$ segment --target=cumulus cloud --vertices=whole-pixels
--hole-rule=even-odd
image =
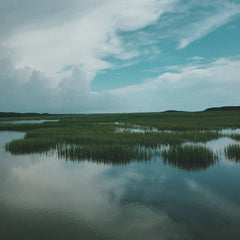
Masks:
[[[17,109],[25,111],[31,111],[35,107],[40,111],[44,111],[44,106],[48,106],[48,109],[51,110],[51,99],[53,96],[53,90],[50,89],[48,78],[42,73],[36,70],[32,70],[28,67],[20,68],[16,68],[14,63],[10,57],[2,57],[0,60],[0,109],[3,111],[17,111]]]
[[[119,112],[142,111],[156,111],[170,109],[189,110],[202,109],[209,107],[209,103],[213,102],[219,106],[227,104],[232,105],[240,100],[238,92],[239,91],[240,59],[222,58],[216,60],[209,64],[200,63],[186,66],[177,66],[177,72],[168,72],[159,76],[155,79],[139,84],[104,92],[93,92],[90,85],[93,74],[82,66],[74,67],[69,76],[62,78],[57,87],[51,85],[51,79],[42,72],[30,69],[26,67],[22,68],[17,68],[10,57],[0,58],[0,109],[3,111],[33,111],[35,108],[42,112],[48,111],[51,112]]]
[[[91,91],[90,83],[99,71],[112,67],[111,63],[103,60],[107,55],[123,60],[130,59],[138,55],[138,51],[125,46],[118,35],[119,31],[129,32],[142,28],[156,21],[161,14],[170,9],[175,0],[168,1],[148,0],[101,1],[91,0],[88,7],[84,1],[55,1],[50,4],[46,1],[40,2],[25,0],[20,3],[16,1],[2,1],[0,12],[1,22],[10,27],[8,32],[4,25],[1,31],[0,47],[11,54],[5,54],[1,59],[1,111],[8,111],[80,111],[102,111],[109,101],[114,105],[114,101],[108,93],[96,93]],[[14,19],[9,19],[9,13]]]
[[[21,68],[17,68],[11,57],[2,57],[0,60],[0,107],[1,111],[22,111],[27,112],[36,110],[42,112],[55,112],[59,113],[62,112],[66,113],[91,112],[101,112],[114,110],[118,103],[118,97],[113,98],[111,94],[107,93],[96,93],[91,91],[90,85],[92,77],[92,74],[82,66],[76,67],[72,70],[70,75],[62,79],[57,86],[52,86],[52,79],[40,71],[33,70],[27,67]]]

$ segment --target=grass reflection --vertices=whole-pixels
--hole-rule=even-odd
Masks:
[[[162,155],[164,163],[168,164],[172,166],[177,167],[181,169],[192,171],[203,170],[216,163],[217,159],[217,155],[210,149],[206,147],[201,146],[187,145],[183,146],[180,145],[176,146],[170,146],[169,149],[163,150]]]
[[[105,163],[116,164],[128,163],[132,160],[140,160],[138,161],[146,160],[150,160],[153,155],[153,152],[148,150],[144,147],[132,147],[125,145],[120,145],[116,144],[112,145],[103,145],[105,144],[97,145],[73,145],[59,144],[57,147],[57,153],[59,157],[74,161],[80,161],[85,159],[97,162],[101,162]]]
[[[240,162],[240,145],[238,144],[233,144],[229,145],[228,147],[226,147],[224,151],[227,158],[231,160],[233,160],[237,162]]]

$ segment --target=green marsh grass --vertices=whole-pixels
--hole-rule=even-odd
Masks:
[[[191,142],[195,143],[200,142],[204,143],[211,140],[220,138],[223,135],[218,131],[212,131],[213,129],[218,130],[225,128],[232,128],[240,127],[240,112],[198,112],[194,113],[178,112],[172,113],[144,113],[122,114],[110,114],[68,115],[54,116],[54,119],[59,119],[59,122],[52,122],[29,124],[10,124],[0,123],[0,130],[5,131],[26,131],[24,139],[13,141],[6,145],[6,150],[12,153],[20,154],[23,153],[46,152],[50,150],[57,150],[60,156],[70,157],[74,160],[84,158],[95,160],[100,159],[108,161],[110,159],[117,161],[129,161],[132,159],[149,159],[154,150],[164,145],[177,146],[187,142]],[[130,129],[135,127],[149,131],[134,132],[129,131],[117,132],[116,130],[119,125],[114,123],[119,122],[121,128]],[[149,130],[154,128],[159,130],[150,132]],[[30,120],[40,119],[31,117]],[[196,156],[201,154],[195,151]],[[7,120],[16,120],[16,118],[10,119]],[[51,119],[47,117],[43,119]]]
[[[161,130],[176,130],[180,131],[191,130],[220,130],[226,128],[240,128],[240,111],[222,111],[220,112],[171,112],[149,113],[138,113],[116,114],[92,114],[70,115],[52,115],[48,116],[28,117],[24,117],[0,118],[0,121],[11,120],[24,120],[59,119],[62,124],[63,122],[65,126],[74,125],[96,123],[110,123],[119,122],[131,125],[139,125],[143,127],[154,128]],[[55,127],[58,123],[55,123]]]
[[[170,146],[169,148],[162,151],[162,155],[164,162],[165,163],[170,165],[176,167],[183,169],[192,171],[197,170],[206,169],[217,161],[217,156],[213,151],[206,147],[201,146],[189,145],[178,145],[176,146]]]
[[[46,122],[44,123],[20,123],[22,124],[14,123],[0,123],[0,131],[14,131],[27,132],[32,130],[45,128],[60,127],[65,127],[65,125],[64,123],[56,122]]]
[[[187,141],[206,141],[220,136],[217,133],[192,131],[170,132],[146,132],[136,133],[126,132],[116,133],[114,124],[83,124],[78,126],[61,128],[42,128],[26,132],[24,139],[14,140],[6,145],[6,150],[14,154],[20,154],[46,152],[50,150],[57,150],[58,156],[75,161],[79,161],[84,159],[113,163],[119,163],[128,162],[132,160],[148,160],[155,156],[160,156],[158,149],[162,146],[168,145],[172,146],[181,144]]]
[[[240,144],[233,144],[229,145],[228,147],[226,147],[224,151],[227,158],[231,160],[233,160],[237,162],[240,162]]]
[[[38,140],[32,139],[20,139],[18,140],[14,140],[9,143],[6,144],[5,149],[13,154],[25,154],[38,153],[42,153],[46,152],[55,147],[56,143],[54,141],[47,139],[36,139]]]
[[[31,141],[34,142],[34,147],[38,140],[40,145],[45,141],[50,148],[53,147],[53,143],[58,144],[73,144],[94,146],[95,145],[125,145],[134,148],[138,146],[142,146],[146,148],[156,148],[162,145],[173,145],[180,144],[186,142],[205,142],[210,140],[219,138],[221,135],[216,132],[206,132],[208,131],[200,132],[196,131],[166,132],[147,132],[135,133],[127,132],[115,133],[115,125],[105,124],[100,125],[96,124],[87,124],[80,126],[56,128],[42,128],[30,131],[25,134],[25,138],[18,142],[22,146],[26,146],[31,145]],[[13,150],[10,144],[8,148],[9,151]],[[25,141],[25,144],[21,143]],[[17,141],[14,146],[18,143]]]

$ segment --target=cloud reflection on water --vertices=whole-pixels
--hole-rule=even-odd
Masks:
[[[0,191],[0,210],[7,212],[13,209],[16,214],[12,217],[11,228],[17,228],[20,223],[16,219],[18,213],[22,217],[28,215],[30,219],[38,219],[31,222],[26,222],[23,226],[26,230],[30,226],[41,224],[44,228],[50,228],[55,236],[55,228],[60,232],[59,225],[62,217],[65,227],[64,231],[73,232],[75,228],[80,229],[76,239],[87,233],[92,233],[93,238],[85,237],[85,239],[154,239],[200,239],[204,236],[216,236],[223,239],[228,235],[236,237],[240,234],[238,230],[240,207],[232,198],[225,194],[228,187],[226,181],[221,193],[215,191],[212,179],[214,177],[224,177],[228,179],[233,173],[237,181],[239,167],[235,166],[235,172],[228,172],[225,165],[221,165],[225,175],[214,166],[210,169],[196,173],[183,171],[164,165],[160,158],[150,162],[133,162],[127,165],[114,166],[85,161],[77,162],[66,161],[55,156],[46,156],[37,154],[18,156],[13,156],[1,150],[0,167],[1,174]],[[219,223],[224,224],[221,231],[217,231]],[[48,219],[52,219],[51,225],[48,225]],[[211,232],[208,227],[209,225],[211,220]],[[58,239],[64,239],[64,235],[59,237]],[[236,199],[240,198],[236,192]],[[6,227],[4,221],[1,226]],[[40,222],[39,218],[45,220]],[[37,230],[34,234],[38,234]]]

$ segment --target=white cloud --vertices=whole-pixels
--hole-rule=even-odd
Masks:
[[[0,13],[2,19],[5,24],[10,25],[14,22],[13,27],[8,32],[2,31],[0,48],[13,54],[2,54],[1,67],[2,71],[0,81],[2,91],[0,104],[2,111],[68,111],[102,111],[110,106],[107,102],[116,103],[109,93],[95,93],[91,91],[90,83],[99,71],[112,67],[111,63],[101,59],[110,56],[124,60],[130,60],[140,52],[123,43],[118,35],[118,31],[133,31],[144,27],[156,21],[160,15],[171,8],[175,0],[168,1],[148,0],[101,1],[91,0],[89,8],[85,2],[72,0],[66,5],[65,1],[50,4],[44,1],[42,3],[25,0],[20,4],[16,2],[8,3],[4,1]],[[10,13],[17,9],[12,21],[8,20],[6,12]],[[68,71],[63,71],[67,66],[71,66]]]
[[[184,66],[176,66],[177,72],[168,72],[159,76],[158,78],[134,85],[105,92],[101,92],[97,93],[92,91],[90,85],[94,74],[83,66],[74,67],[68,76],[62,79],[56,87],[52,85],[52,80],[42,72],[33,70],[29,68],[16,68],[14,62],[9,58],[0,58],[0,107],[1,111],[28,111],[53,112],[73,113],[84,112],[119,112],[142,111],[160,111],[169,109],[190,110],[198,110],[206,108],[210,106],[233,105],[237,105],[240,100],[239,94],[240,86],[239,78],[240,74],[240,60],[237,58],[221,58],[209,64],[203,64]]]
[[[201,19],[188,25],[180,34],[185,36],[181,37],[180,42],[178,48],[180,49],[184,48],[190,44],[191,43],[205,36],[209,33],[215,30],[221,26],[227,23],[235,16],[239,14],[240,14],[240,6],[239,4],[231,3],[227,1],[223,1],[225,2],[219,7],[218,7],[217,11],[213,13],[211,11],[208,15],[208,16]]]
[[[182,67],[178,66],[178,74],[167,73],[152,81],[148,81],[138,85],[103,93],[96,93],[91,90],[91,82],[100,71],[112,68],[119,68],[140,62],[139,56],[150,59],[161,56],[161,47],[155,43],[159,40],[151,37],[156,35],[141,29],[152,24],[161,24],[158,19],[166,13],[179,14],[187,14],[197,5],[204,7],[210,4],[206,2],[192,1],[187,4],[180,0],[126,0],[118,1],[106,0],[102,1],[90,0],[89,5],[84,1],[71,0],[67,3],[63,0],[50,2],[44,1],[40,2],[27,0],[9,2],[0,0],[0,47],[1,51],[0,66],[0,103],[1,111],[40,111],[75,112],[132,111],[161,110],[162,106],[166,107],[171,105],[164,105],[164,101],[167,97],[165,93],[169,93],[169,97],[176,97],[184,87],[190,89],[198,84],[209,82],[213,84],[213,79],[222,79],[228,71],[231,80],[237,76],[238,61],[222,59],[205,69],[201,66]],[[211,16],[207,14],[181,28],[176,36],[181,42],[180,47],[185,47],[190,43],[200,38],[231,19],[240,12],[239,5],[226,1],[222,4],[218,4],[215,0],[212,4],[218,11]],[[137,33],[139,38],[125,39],[120,33],[128,33]],[[123,63],[117,66],[105,57],[111,57],[119,60]],[[142,97],[149,98],[148,93],[154,93],[150,100],[143,101]],[[203,60],[198,57],[193,57],[194,61]],[[175,103],[174,99],[169,99],[169,103]],[[214,90],[222,91],[220,86]],[[170,28],[166,20],[165,27]],[[227,64],[222,64],[221,61],[227,61]],[[173,22],[179,19],[174,17]],[[228,93],[223,92],[223,97]],[[174,29],[179,28],[174,25]],[[160,35],[165,33],[160,31]]]
[[[11,35],[3,41],[2,45],[6,48],[12,49],[15,53],[21,57],[21,61],[18,66],[27,66],[49,73],[56,73],[63,67],[70,64],[81,64],[86,66],[93,71],[97,71],[108,68],[110,65],[100,58],[111,55],[121,59],[128,59],[138,55],[138,52],[124,47],[120,39],[117,35],[117,31],[131,31],[140,29],[156,21],[161,14],[170,9],[175,0],[168,1],[166,0],[161,1],[155,0],[125,0],[123,1],[103,1],[97,8],[89,9],[87,13],[81,15],[73,20],[58,24],[49,27],[37,25],[32,29],[24,29]]]
[[[187,59],[190,61],[200,61],[204,59],[204,58],[199,56],[195,56]]]
[[[60,80],[59,84],[56,86],[52,84],[52,79],[40,71],[33,70],[29,68],[16,68],[15,64],[9,56],[4,58],[0,58],[0,107],[1,111],[20,111],[27,112],[31,111],[46,112],[66,112],[70,113],[75,112],[101,112],[108,111],[115,108],[118,101],[118,97],[113,97],[107,93],[95,93],[91,91],[90,84],[93,77],[91,72],[90,72],[82,66],[76,67],[72,70],[70,75]]]
[[[237,105],[240,100],[239,94],[238,93],[240,89],[240,82],[239,78],[240,72],[240,59],[231,59],[221,58],[209,64],[203,64],[184,66],[177,66],[177,73],[169,72],[161,75],[156,79],[147,81],[143,83],[113,90],[110,91],[111,94],[119,96],[124,100],[122,106],[125,106],[125,111],[146,111],[155,111],[171,109],[173,108],[179,110],[194,110],[206,108],[210,106],[233,105]]]
[[[227,83],[231,82],[240,83],[238,72],[240,73],[240,60],[234,59],[221,58],[207,65],[203,64],[184,66],[178,66],[180,65],[174,66],[180,73],[165,73],[157,78],[153,80],[148,81],[144,83],[117,89],[110,91],[110,92],[118,94],[125,94],[150,90],[156,90],[162,85],[172,85],[177,83],[181,83],[182,88],[183,84],[190,85],[195,83],[199,81],[207,81],[220,83],[221,82],[227,82]]]

